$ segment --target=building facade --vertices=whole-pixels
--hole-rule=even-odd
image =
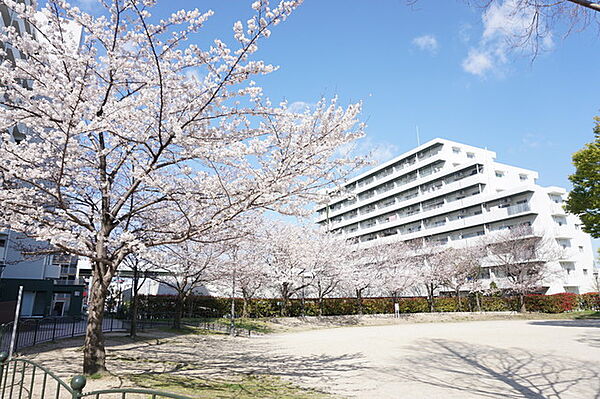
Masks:
[[[11,320],[14,315],[19,286],[23,286],[23,294],[20,314],[24,317],[41,316],[50,316],[81,315],[82,301],[85,291],[77,271],[77,258],[64,254],[29,256],[26,252],[33,252],[37,249],[48,249],[50,245],[29,239],[11,230],[1,230],[0,235],[0,322]],[[31,24],[21,18],[5,4],[0,2],[0,29],[11,26],[20,34],[26,33],[35,35]],[[4,55],[0,55],[0,61],[7,60],[13,63],[24,55],[8,44],[0,42],[0,46]],[[9,130],[16,142],[22,140],[27,133],[22,126],[15,126]],[[70,32],[74,42],[74,52],[77,48],[76,45],[81,38],[81,29]],[[27,6],[35,3],[30,0],[19,0]],[[29,85],[29,81],[22,84]]]
[[[530,225],[535,232],[556,241],[564,253],[549,266],[557,270],[557,277],[544,283],[544,291],[549,294],[563,292],[583,293],[591,291],[594,260],[590,236],[581,230],[581,223],[577,217],[566,213],[563,206],[567,194],[566,190],[558,187],[543,187],[536,184],[537,172],[496,162],[496,154],[492,151],[442,139],[434,139],[346,182],[340,190],[333,194],[330,203],[318,210],[317,222],[335,232],[341,232],[365,246],[422,238],[438,245],[460,246],[475,241],[480,237],[518,225]],[[491,269],[483,275],[489,282],[501,280]]]
[[[13,318],[19,286],[23,286],[23,294],[20,313],[22,317],[64,316],[73,316],[80,315],[82,310],[82,301],[85,294],[85,287],[78,275],[77,262],[77,257],[61,254],[28,255],[29,252],[34,252],[50,248],[47,243],[38,242],[23,236],[13,231],[8,230],[0,234],[0,300],[3,310],[0,315],[0,320],[5,321]]]

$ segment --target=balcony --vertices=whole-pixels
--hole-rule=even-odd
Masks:
[[[82,278],[76,278],[72,280],[61,279],[57,279],[53,280],[55,286],[56,285],[84,285],[86,284],[84,279]]]
[[[554,215],[566,215],[566,213],[564,209],[562,204],[556,203],[553,202],[551,205],[551,214]]]
[[[518,204],[510,206],[506,208],[508,216],[510,216],[521,213],[528,212],[531,210],[531,209],[528,203],[521,203],[523,204]]]
[[[561,225],[563,226],[558,226],[553,229],[553,233],[556,238],[569,238],[573,237],[573,233],[571,229],[566,225]]]

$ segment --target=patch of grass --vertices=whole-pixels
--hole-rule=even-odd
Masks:
[[[571,314],[573,319],[600,319],[600,311],[581,311],[577,312],[572,312],[571,311],[570,316]]]
[[[273,332],[273,328],[271,326],[267,321],[259,319],[241,318],[235,319],[235,324],[236,328],[242,328],[253,332],[265,334]],[[191,325],[198,324],[206,323],[210,323],[219,324],[225,326],[229,326],[231,322],[230,319],[224,318],[184,318],[181,323],[187,323]]]
[[[170,327],[163,327],[157,328],[161,331],[162,331],[179,335],[186,335],[188,334],[203,335],[209,334],[212,333],[203,329],[191,326],[185,326],[185,325],[178,329]]]
[[[266,322],[262,320],[258,319],[240,318],[235,320],[235,324],[236,328],[241,328],[255,332],[266,334],[273,331],[272,327]],[[221,324],[228,325],[230,324],[230,319],[221,318],[219,319],[215,319],[215,321]]]
[[[88,379],[97,380],[103,378],[103,375],[100,373],[95,373],[90,375],[89,374]]]
[[[245,318],[235,318],[235,324],[237,328],[241,328],[249,330],[253,332],[264,334],[272,333],[274,330],[270,324],[266,320]],[[230,325],[230,320],[226,318],[181,318],[181,324],[186,324],[189,326],[185,326],[180,330],[184,330],[188,327],[190,327],[204,323],[213,323],[226,326]],[[173,329],[166,327],[158,327],[160,330],[168,332],[181,333],[182,331]],[[155,319],[156,322],[172,322],[172,319]]]
[[[258,398],[265,399],[332,399],[333,396],[314,390],[301,388],[276,377],[257,375],[242,375],[211,379],[190,376],[161,374],[138,374],[129,376],[130,381],[141,387],[186,395],[197,399],[219,398],[254,399]]]

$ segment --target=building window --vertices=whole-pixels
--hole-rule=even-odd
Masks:
[[[566,239],[561,239],[557,240],[558,245],[559,245],[564,249],[570,248],[571,247],[571,243],[570,240]]]
[[[550,195],[551,200],[554,202],[558,204],[562,204],[563,201],[561,196],[555,195]]]
[[[470,152],[468,152],[466,153],[467,157],[468,158],[472,158],[470,159],[474,158],[474,153]]]
[[[580,253],[583,253],[584,251],[584,247],[583,246],[579,246],[578,248]]]
[[[460,153],[460,148],[458,147],[452,147],[452,149],[453,153],[457,154]]]
[[[583,275],[586,276],[588,275],[588,269],[583,269]]]
[[[526,181],[528,178],[529,177],[525,174],[520,174],[519,177],[521,181]]]
[[[504,177],[504,175],[505,175],[503,171],[497,171],[499,170],[495,171],[495,176],[499,178]]]
[[[4,259],[6,248],[7,236],[5,235],[0,235],[0,259]]]

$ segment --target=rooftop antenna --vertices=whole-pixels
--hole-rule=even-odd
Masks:
[[[416,132],[417,146],[420,146],[420,139],[419,128],[417,124],[416,128]]]

